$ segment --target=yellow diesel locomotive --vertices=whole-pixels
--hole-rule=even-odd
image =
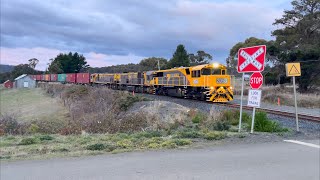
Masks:
[[[227,102],[233,100],[233,93],[231,83],[231,76],[227,74],[227,69],[224,65],[218,64],[206,64],[189,67],[181,67],[163,70],[142,72],[108,74],[98,73],[91,75],[91,83],[96,84],[103,84],[114,89],[125,90],[163,95],[196,99],[215,102]]]

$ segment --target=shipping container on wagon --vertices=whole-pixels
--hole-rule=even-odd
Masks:
[[[58,75],[56,74],[50,74],[50,80],[51,82],[55,82],[58,81]]]
[[[76,83],[76,73],[70,73],[66,74],[66,82],[71,83]]]
[[[44,76],[44,80],[48,82],[50,81],[50,74],[45,74]]]
[[[45,79],[45,75],[43,74],[41,74],[41,79],[39,80],[44,81]]]
[[[36,81],[40,81],[41,79],[41,75],[36,75]]]
[[[61,82],[66,82],[66,74],[58,74],[58,81]]]
[[[76,76],[76,83],[83,84],[88,84],[90,81],[90,74],[88,73],[77,73]]]

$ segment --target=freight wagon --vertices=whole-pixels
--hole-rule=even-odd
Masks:
[[[69,83],[76,83],[76,73],[68,73],[70,74],[66,74],[66,82]]]
[[[51,78],[50,79],[50,74],[45,74],[44,77],[44,81],[49,82]]]
[[[36,81],[41,81],[41,75],[36,75]]]
[[[51,82],[55,82],[58,81],[58,75],[56,74],[50,74],[50,80]]]
[[[89,84],[90,82],[90,74],[88,73],[77,73],[76,76],[76,83],[83,84]]]
[[[66,82],[66,74],[58,74],[58,82]]]

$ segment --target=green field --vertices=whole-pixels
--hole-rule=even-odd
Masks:
[[[14,115],[20,121],[44,120],[53,120],[51,121],[60,120],[65,120],[68,114],[68,112],[58,100],[58,99],[50,97],[43,92],[44,91],[39,88],[34,89],[0,89],[0,96],[1,114],[7,114]]]

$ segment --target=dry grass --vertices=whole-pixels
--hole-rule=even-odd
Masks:
[[[0,91],[0,104],[1,114],[15,114],[19,121],[29,122],[35,120],[44,120],[51,121],[62,120],[66,120],[67,118],[66,116],[68,112],[58,101],[58,100],[50,97],[43,92],[39,87],[35,89],[5,89]]]
[[[280,105],[294,106],[294,97],[293,88],[291,87],[287,87],[283,88],[270,86],[271,87],[264,87],[262,90],[262,100],[263,102],[267,102],[273,104],[277,104],[278,102],[278,97],[280,100]],[[297,93],[297,103],[299,107],[314,108],[320,108],[320,95],[310,94],[305,94]]]

